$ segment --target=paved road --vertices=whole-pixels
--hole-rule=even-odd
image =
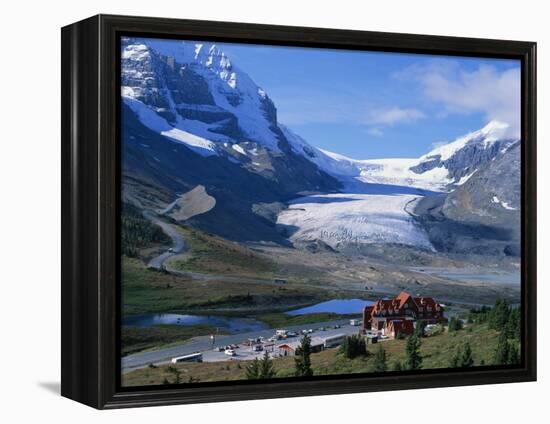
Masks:
[[[148,267],[160,270],[164,269],[164,264],[167,259],[175,255],[183,252],[186,248],[185,240],[183,236],[176,228],[176,227],[160,219],[155,215],[149,212],[144,212],[143,215],[154,224],[157,225],[172,239],[173,245],[171,252],[167,251],[149,261]]]
[[[180,345],[153,351],[142,352],[127,356],[122,359],[122,366],[123,374],[134,369],[145,367],[152,363],[157,364],[170,361],[171,358],[197,352],[212,351],[213,346],[212,341],[209,336],[200,336],[192,339],[187,342]],[[299,332],[303,329],[316,329],[322,327],[331,327],[337,324],[342,326],[338,329],[328,329],[324,331],[314,331],[310,336],[328,337],[329,336],[342,333],[347,335],[357,333],[361,327],[355,326],[351,326],[348,319],[341,319],[332,321],[284,327],[286,330]],[[214,346],[224,346],[230,344],[239,344],[248,339],[260,337],[269,338],[275,333],[275,329],[267,329],[253,332],[216,336]],[[298,340],[298,338],[292,338],[288,341]],[[284,343],[280,340],[279,344]]]

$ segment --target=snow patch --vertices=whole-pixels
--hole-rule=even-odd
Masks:
[[[176,127],[171,126],[167,121],[150,108],[138,100],[128,97],[123,96],[123,100],[132,110],[137,116],[141,123],[150,129],[174,141],[184,144],[196,152],[203,156],[217,155],[215,144],[211,141]]]
[[[247,155],[246,151],[240,146],[237,144],[233,144],[232,147],[232,149],[243,155]]]
[[[509,203],[501,200],[500,200],[496,195],[492,197],[492,203],[499,204],[504,208],[508,210],[517,210],[519,209],[510,206]]]
[[[460,179],[457,183],[456,181],[456,185],[462,185],[466,182],[475,174],[477,170],[474,170],[473,172],[460,178]]]

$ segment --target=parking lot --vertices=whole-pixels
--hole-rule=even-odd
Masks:
[[[204,362],[215,362],[231,360],[252,360],[256,358],[261,359],[267,350],[270,357],[273,358],[284,356],[285,352],[278,347],[284,343],[291,342],[300,341],[306,331],[310,337],[318,337],[323,339],[340,334],[348,335],[357,334],[360,328],[359,326],[353,326],[348,323],[346,324],[336,324],[324,327],[307,326],[297,329],[289,330],[286,337],[283,337],[273,340],[276,330],[271,330],[274,336],[268,337],[248,337],[252,340],[244,339],[241,343],[237,343],[226,345],[217,345],[212,349],[206,350],[202,352]],[[229,350],[234,351],[234,355],[229,355],[225,352]]]
[[[202,352],[204,361],[226,361],[232,359],[223,352],[212,351],[216,347],[223,347],[233,344],[239,346],[236,350],[233,360],[249,360],[262,355],[263,352],[252,352],[250,347],[242,343],[249,339],[262,337],[267,340],[275,334],[276,329],[266,329],[254,332],[216,336],[214,340],[207,336],[197,336],[184,343],[155,350],[139,352],[122,358],[122,372],[126,373],[134,369],[145,367],[151,364],[158,364],[169,363],[173,358],[198,352]],[[285,330],[300,333],[304,330],[313,330],[309,335],[313,337],[327,337],[342,333],[348,335],[359,333],[360,326],[351,326],[349,319],[338,319],[331,321],[286,327]],[[300,340],[296,337],[283,340],[279,340],[278,346],[286,341]],[[333,328],[338,325],[341,328]]]

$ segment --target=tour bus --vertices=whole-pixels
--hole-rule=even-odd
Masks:
[[[324,348],[329,348],[337,346],[343,343],[343,342],[345,338],[345,334],[338,334],[324,338]]]
[[[194,353],[178,357],[172,358],[171,363],[174,364],[182,362],[201,362],[203,361],[203,357],[202,353],[198,352]]]

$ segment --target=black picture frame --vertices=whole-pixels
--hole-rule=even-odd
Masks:
[[[61,395],[98,409],[301,396],[532,381],[536,381],[536,42],[525,42],[297,27],[124,16],[98,15],[62,28],[62,125],[61,132],[62,154],[62,370]],[[433,370],[372,375],[324,377],[314,379],[224,383],[126,389],[120,387],[119,351],[118,346],[120,326],[119,305],[120,296],[118,235],[120,202],[119,147],[119,37],[126,34],[294,46],[519,59],[521,63],[522,207],[522,363],[516,367],[479,367],[469,370]]]

